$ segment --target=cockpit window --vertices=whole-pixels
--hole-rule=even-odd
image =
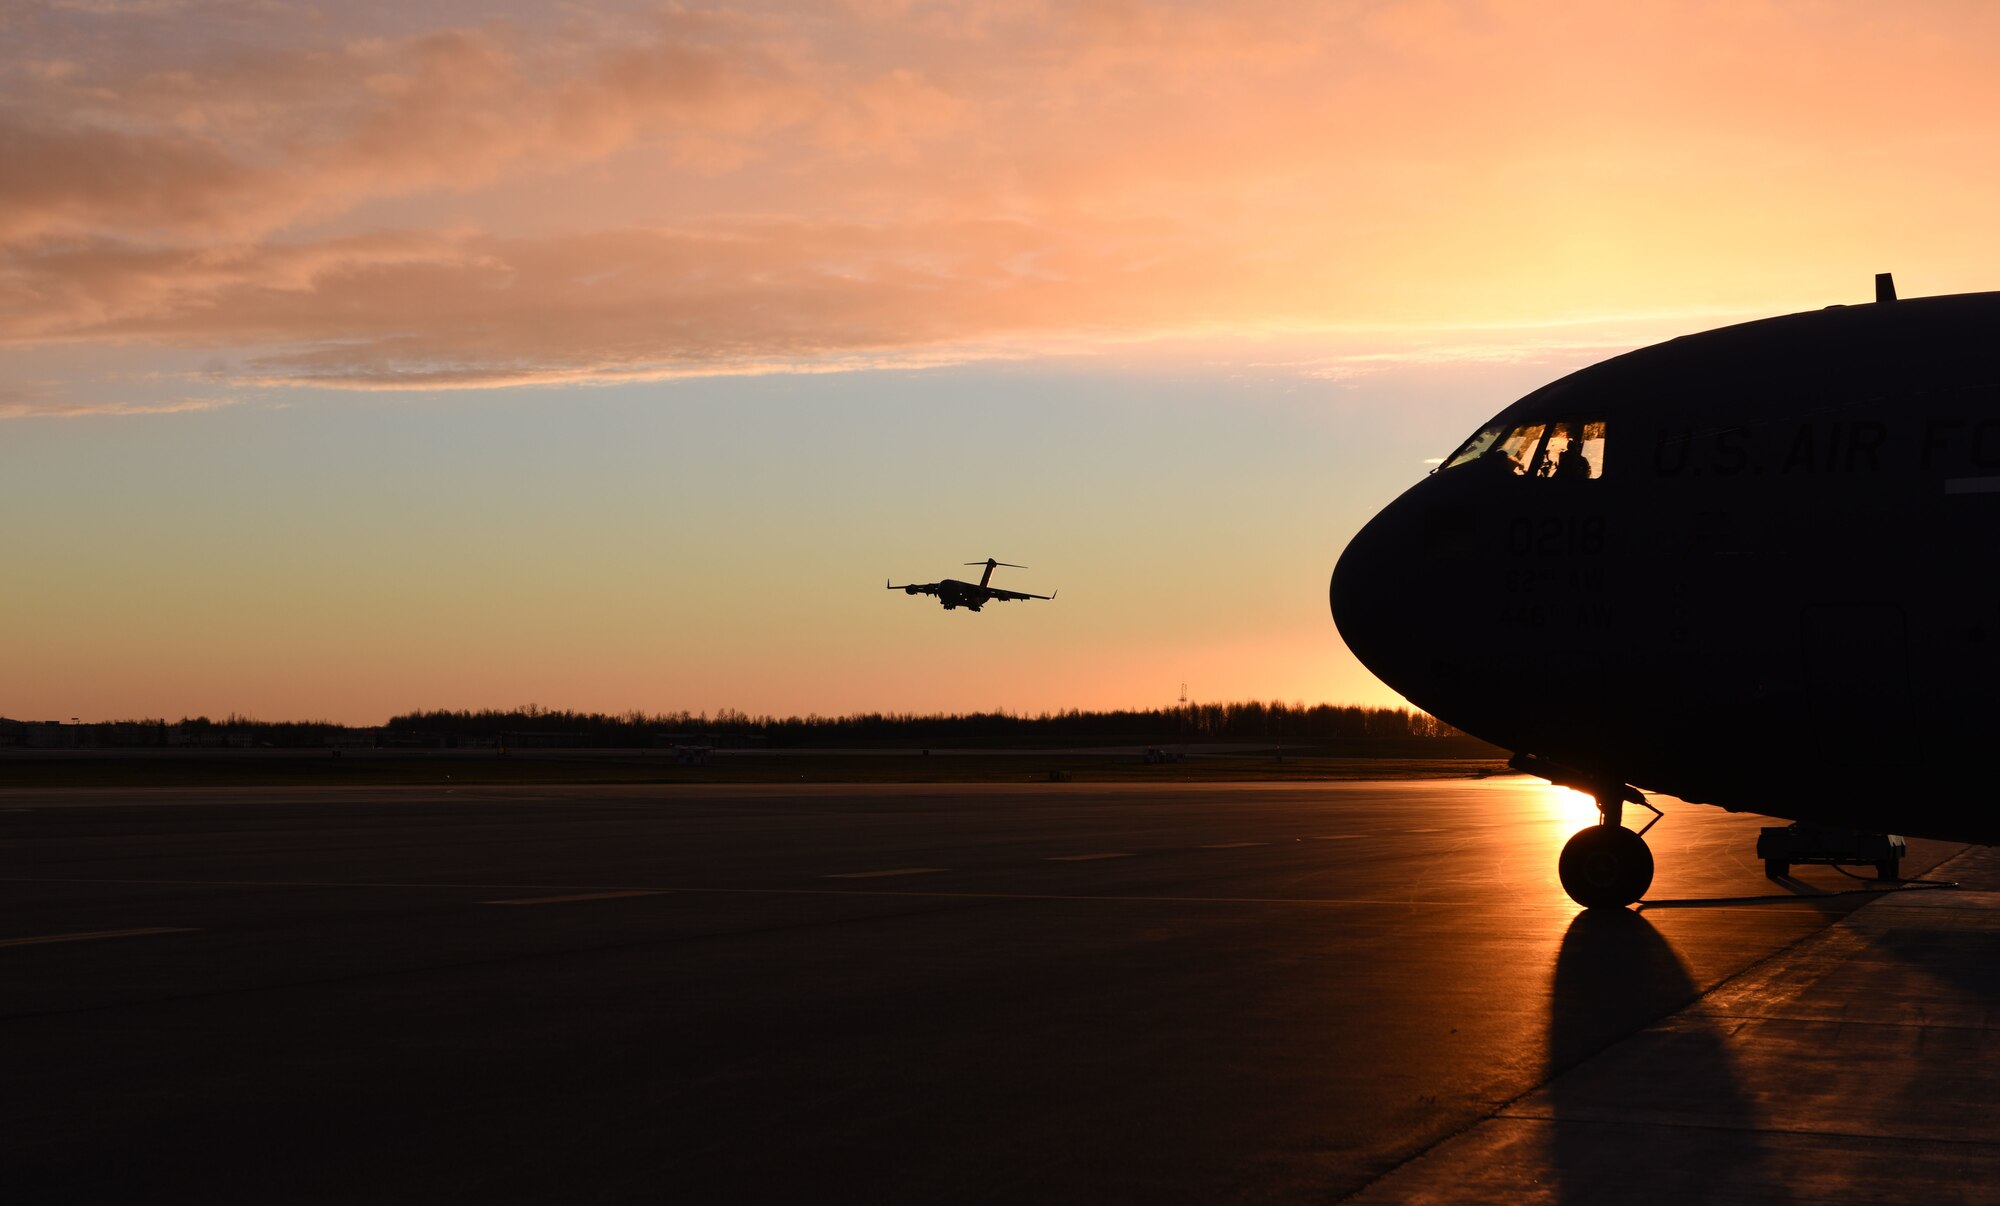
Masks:
[[[1495,425],[1484,428],[1469,439],[1442,465],[1441,469],[1450,469],[1474,460],[1486,453],[1506,430],[1504,427]]]
[[[1497,443],[1495,455],[1505,458],[1512,473],[1519,475],[1526,474],[1540,444],[1546,427],[1543,422],[1515,426]]]
[[[1606,427],[1604,420],[1564,420],[1490,425],[1480,430],[1441,466],[1441,471],[1476,462],[1489,473],[1557,480],[1588,480],[1603,476]]]
[[[1602,477],[1605,439],[1605,423],[1601,421],[1585,421],[1563,420],[1552,425],[1549,437],[1535,463],[1534,476],[1561,480],[1586,480]]]

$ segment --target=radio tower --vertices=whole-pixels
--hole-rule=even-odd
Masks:
[[[1181,739],[1180,760],[1185,762],[1188,750],[1189,706],[1187,692],[1187,686],[1184,681],[1180,686],[1179,704]]]

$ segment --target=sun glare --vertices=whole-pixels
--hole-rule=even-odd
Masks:
[[[1586,793],[1569,788],[1543,784],[1537,791],[1549,820],[1566,834],[1596,823],[1600,818],[1594,798]]]

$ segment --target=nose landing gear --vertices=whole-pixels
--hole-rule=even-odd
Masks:
[[[1655,865],[1649,848],[1640,835],[1615,823],[1603,823],[1580,830],[1566,844],[1560,856],[1558,868],[1561,884],[1573,900],[1587,908],[1621,908],[1640,899],[1650,885]]]
[[[1609,784],[1538,757],[1523,755],[1510,760],[1513,767],[1548,779],[1554,784],[1592,793],[1600,813],[1600,823],[1576,832],[1564,846],[1558,861],[1559,880],[1572,899],[1586,908],[1621,908],[1640,900],[1650,886],[1654,872],[1654,860],[1643,836],[1663,815],[1637,791],[1621,783]],[[1653,819],[1637,832],[1622,827],[1622,806],[1629,801],[1654,813]]]

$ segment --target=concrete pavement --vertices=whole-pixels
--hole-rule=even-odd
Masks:
[[[1579,917],[1554,880],[1555,851],[1589,816],[1588,802],[1535,782],[1202,785],[97,791],[0,793],[0,1115],[8,1137],[2,1200],[402,1201],[1293,1202],[1388,1194],[1426,1165],[1653,1028],[1879,897],[1823,868],[1783,891],[1766,882],[1750,848],[1759,819],[1676,805],[1654,834],[1657,901],[1734,903]],[[1580,1139],[1540,1154],[1581,1196]],[[1610,1077],[1643,1102],[1658,1072],[1641,1062]],[[1961,848],[1917,843],[1914,871]],[[1739,1090],[1705,1108],[1741,1112]]]

